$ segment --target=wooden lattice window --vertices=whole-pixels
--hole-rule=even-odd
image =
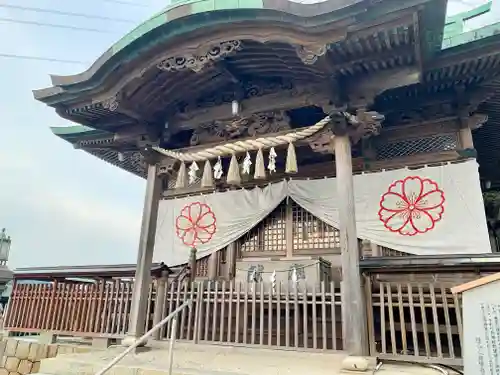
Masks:
[[[292,212],[293,249],[294,252],[305,252],[309,250],[332,249],[336,249],[340,247],[340,242],[339,231],[331,226],[325,223],[310,213],[294,202],[290,200]]]
[[[208,264],[209,256],[206,256],[196,261],[196,276],[199,277],[207,277],[208,275]]]
[[[241,238],[240,247],[241,254],[244,256],[248,256],[256,253],[269,252],[286,254],[286,202],[284,201],[270,214],[260,223],[249,232]]]
[[[435,152],[455,150],[458,144],[457,133],[446,134],[434,135],[420,138],[400,140],[376,145],[377,159],[381,160],[414,155],[417,154]]]

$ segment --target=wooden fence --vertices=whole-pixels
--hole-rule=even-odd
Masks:
[[[13,332],[36,333],[49,330],[55,334],[88,337],[104,337],[117,338],[124,337],[126,333],[132,296],[132,282],[117,280],[113,282],[80,283],[70,282],[55,282],[47,284],[17,284],[13,290],[4,324],[4,329]],[[150,298],[153,291],[154,285],[150,289]]]
[[[327,284],[322,283],[315,288],[307,288],[305,284],[294,285],[279,283],[274,287],[269,283],[255,283],[223,282],[199,282],[189,286],[188,284],[173,286],[167,291],[166,302],[162,316],[168,315],[187,299],[192,299],[194,302],[190,309],[185,310],[180,314],[177,335],[179,339],[199,341],[265,346],[270,347],[334,350],[342,349],[341,296],[340,285],[332,282]],[[168,323],[161,333],[161,337],[170,337],[171,327]]]
[[[279,283],[273,287],[269,282],[255,284],[220,281],[170,284],[165,287],[163,298],[157,299],[157,285],[155,280],[150,286],[146,329],[152,326],[156,308],[156,318],[165,317],[188,299],[193,299],[193,305],[179,314],[176,337],[181,340],[287,348],[329,350],[342,350],[341,292],[339,283],[322,283],[312,288],[300,282],[297,286],[287,283]],[[365,277],[370,354],[383,358],[460,365],[462,354],[462,324],[460,299],[450,293],[449,283],[428,283],[381,281]],[[21,284],[14,288],[5,322],[5,329],[9,331],[35,333],[48,330],[55,334],[88,337],[122,338],[126,335],[132,295],[132,282],[117,280],[92,284],[74,283],[55,283],[43,285]],[[158,338],[163,339],[170,337],[172,327],[169,322],[160,332]],[[164,299],[162,306],[155,306],[155,301]]]
[[[265,283],[205,282],[171,284],[166,287],[163,306],[159,306],[161,317],[165,317],[188,299],[194,300],[192,306],[180,313],[177,335],[178,339],[187,340],[294,348],[329,349],[342,349],[340,284],[323,283],[315,288],[306,288],[305,284],[292,285],[279,283],[275,286]],[[132,295],[132,286],[130,282],[118,280],[114,282],[101,282],[93,284],[73,283],[54,283],[42,285],[26,284],[17,285],[13,291],[5,323],[5,330],[13,332],[37,333],[48,330],[55,334],[88,337],[122,338],[126,334]],[[150,287],[146,327],[150,328],[153,324],[157,287],[154,281]],[[171,324],[169,323],[160,331],[160,338],[168,338],[171,333]]]
[[[452,294],[449,288],[449,283],[383,282],[375,282],[367,278],[366,283],[370,353],[381,358],[395,359],[407,361],[461,365],[462,361],[462,347],[463,331],[461,298]]]

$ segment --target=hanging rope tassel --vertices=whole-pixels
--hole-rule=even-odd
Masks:
[[[209,160],[208,159],[205,163],[201,182],[201,187],[208,188],[213,187],[214,183],[212,173],[212,168],[211,164]]]
[[[241,180],[238,162],[235,154],[233,154],[231,158],[230,164],[227,177],[227,183],[231,185],[239,185],[241,184]]]
[[[262,149],[259,149],[257,153],[255,164],[254,180],[255,179],[265,179],[266,177],[265,166],[265,162]]]
[[[297,160],[296,155],[295,148],[292,142],[290,142],[288,146],[287,154],[286,159],[286,166],[285,173],[291,174],[299,172],[298,171]]]
[[[186,188],[187,184],[187,180],[186,165],[184,162],[182,162],[178,171],[177,178],[176,182],[175,189],[179,189]]]

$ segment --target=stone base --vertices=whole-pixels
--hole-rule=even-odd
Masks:
[[[121,340],[121,346],[127,347],[131,346],[136,342],[138,338],[134,336],[127,336]],[[148,341],[148,339],[144,339],[138,346],[139,347],[143,347],[147,345]]]
[[[126,337],[122,339],[120,344],[124,351],[126,347],[128,347],[133,346],[137,339],[137,338],[133,336],[126,336]],[[132,350],[131,353],[137,354],[145,352],[150,350],[150,348],[146,347],[148,341],[147,339],[142,341],[139,345]]]
[[[375,369],[376,363],[376,359],[368,357],[354,356],[348,356],[342,361],[341,374],[351,375],[362,374],[369,375],[373,374]]]

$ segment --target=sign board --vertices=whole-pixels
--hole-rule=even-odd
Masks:
[[[462,293],[463,297],[463,347],[464,373],[474,375],[500,375],[500,273],[485,277],[452,289],[453,293]]]

